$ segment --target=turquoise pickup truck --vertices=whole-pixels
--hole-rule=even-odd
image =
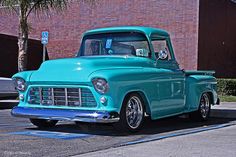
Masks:
[[[191,119],[202,121],[207,120],[209,116],[211,105],[219,104],[219,100],[216,91],[216,79],[213,75],[214,71],[186,71],[180,68],[175,58],[169,34],[165,31],[160,29],[145,27],[130,26],[128,27],[118,27],[102,28],[88,31],[84,33],[81,43],[80,49],[76,57],[72,58],[52,60],[44,62],[38,70],[18,73],[13,76],[17,88],[19,92],[19,97],[20,101],[18,106],[12,109],[12,116],[29,118],[32,123],[39,127],[53,127],[59,120],[66,120],[79,122],[113,123],[119,129],[126,131],[137,131],[143,126],[144,118],[147,116],[154,120],[166,117],[189,113]]]

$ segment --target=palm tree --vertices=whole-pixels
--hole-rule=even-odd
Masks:
[[[39,11],[48,11],[51,9],[60,9],[60,10],[66,7],[67,1],[68,0],[0,0],[0,6],[4,6],[10,9],[15,12],[18,17],[19,21],[18,34],[18,71],[22,71],[26,70],[27,66],[27,54],[28,42],[29,28],[28,19],[29,15],[33,12],[37,13]]]

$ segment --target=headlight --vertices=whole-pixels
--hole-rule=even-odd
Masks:
[[[106,80],[102,78],[96,78],[92,80],[92,82],[95,88],[95,90],[101,94],[103,94],[107,92],[109,88],[109,86]]]
[[[26,89],[26,85],[27,87],[25,80],[21,78],[14,78],[15,86],[17,90],[21,91],[25,91]]]

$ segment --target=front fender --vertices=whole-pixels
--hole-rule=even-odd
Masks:
[[[155,80],[156,72],[154,68],[118,68],[116,69],[112,69],[100,70],[95,72],[90,75],[90,79],[96,78],[99,77],[104,78],[108,81],[109,87],[109,91],[105,94],[106,96],[111,98],[112,100],[112,107],[117,108],[118,112],[120,112],[122,105],[124,99],[126,95],[132,92],[138,92],[144,99],[146,106],[146,112],[150,114],[150,103],[151,97],[155,97],[153,94],[157,93],[153,87],[154,85]]]

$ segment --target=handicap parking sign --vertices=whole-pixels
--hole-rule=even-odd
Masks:
[[[42,34],[41,43],[45,45],[48,44],[48,39],[49,33],[47,31],[43,31]]]

